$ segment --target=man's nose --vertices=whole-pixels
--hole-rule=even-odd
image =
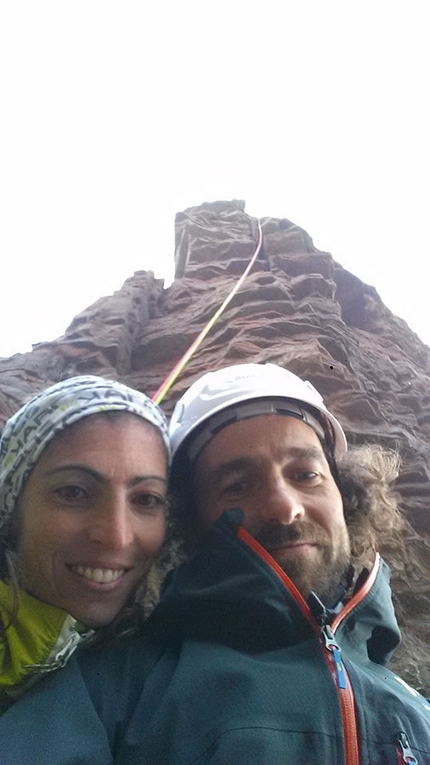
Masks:
[[[126,500],[120,497],[115,496],[104,499],[95,509],[88,530],[88,536],[91,541],[102,545],[106,548],[119,550],[125,548],[131,543],[133,536],[131,525],[131,519],[129,514]]]
[[[290,524],[303,518],[305,514],[305,510],[300,492],[283,476],[279,474],[273,476],[269,479],[267,495],[265,505],[263,511],[266,521]]]

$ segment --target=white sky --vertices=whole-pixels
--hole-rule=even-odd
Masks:
[[[318,248],[329,251],[346,268],[377,289],[384,302],[430,345],[430,5],[428,0],[263,0],[229,0],[150,3],[144,0],[16,0],[0,4],[0,256],[2,283],[0,302],[0,357],[30,350],[32,344],[60,336],[76,314],[102,296],[114,293],[135,270],[151,270],[170,281],[173,273],[173,224],[175,212],[204,201],[245,198],[250,215],[286,217],[307,230]]]

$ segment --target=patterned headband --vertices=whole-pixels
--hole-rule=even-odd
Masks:
[[[158,428],[169,453],[169,443],[166,419],[161,409],[144,394],[121,383],[94,376],[80,376],[68,379],[51,386],[34,397],[7,421],[0,442],[0,528],[11,514],[21,491],[31,471],[48,443],[58,434],[77,421],[90,415],[110,411],[122,411],[132,413],[144,419]]]

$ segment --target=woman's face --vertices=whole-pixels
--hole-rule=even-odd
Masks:
[[[42,454],[25,485],[18,503],[18,561],[24,589],[41,600],[63,609],[84,624],[94,628],[109,624],[147,573],[164,540],[167,473],[167,459],[161,436],[155,427],[133,414],[126,413],[112,418],[105,414],[93,415],[83,419],[53,439]]]

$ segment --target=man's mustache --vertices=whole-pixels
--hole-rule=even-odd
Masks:
[[[316,529],[312,524],[301,522],[292,524],[270,524],[262,528],[255,538],[261,546],[267,549],[274,549],[288,544],[294,542],[300,542],[319,545],[323,545],[327,544],[327,536],[322,529]]]

